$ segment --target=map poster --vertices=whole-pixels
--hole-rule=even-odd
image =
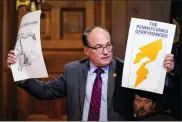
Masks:
[[[45,65],[42,53],[41,43],[40,36],[40,19],[41,11],[39,10],[37,11],[31,12],[23,16],[23,17],[20,24],[19,30],[17,36],[16,44],[14,50],[16,61],[16,63],[12,65],[11,66],[12,73],[13,75],[14,81],[18,81],[27,79],[32,78],[39,78],[48,77],[48,74]]]
[[[125,56],[123,73],[121,86],[123,87],[135,89],[162,94],[163,94],[164,84],[165,86],[166,69],[163,64],[164,63],[164,59],[166,54],[170,54],[171,52],[175,30],[176,26],[175,25],[162,22],[135,18],[132,18],[131,20],[128,37],[126,51]]]

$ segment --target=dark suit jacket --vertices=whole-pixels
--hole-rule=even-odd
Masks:
[[[19,82],[19,86],[24,89],[32,95],[36,97],[38,99],[56,99],[60,98],[67,97],[67,110],[68,120],[74,120],[74,121],[82,119],[84,103],[86,87],[87,76],[89,68],[89,59],[85,59],[85,60],[76,61],[65,65],[64,73],[62,74],[58,77],[54,79],[47,82],[41,82],[36,79],[29,79],[24,82],[25,83]],[[130,89],[125,88],[121,87],[122,75],[123,67],[123,63],[120,59],[116,58],[113,58],[112,62],[111,60],[108,76],[108,91],[107,95],[108,113],[108,120],[130,120],[132,117],[132,108],[133,94]],[[118,76],[114,77],[114,72]]]
[[[155,112],[155,113],[148,115],[141,119],[136,121],[177,121],[177,119],[172,116],[172,115],[165,112],[160,113],[162,112]]]

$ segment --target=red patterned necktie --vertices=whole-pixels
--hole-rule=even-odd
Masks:
[[[102,90],[102,80],[101,75],[104,71],[100,68],[97,68],[94,72],[96,73],[96,76],[92,90],[92,94],[90,104],[89,112],[88,117],[88,121],[99,121],[100,115],[101,98]]]

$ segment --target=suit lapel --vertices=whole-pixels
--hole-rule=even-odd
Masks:
[[[89,60],[87,60],[87,61],[83,63],[81,67],[79,69],[79,79],[78,80],[79,84],[79,88],[78,91],[79,89],[79,94],[80,108],[81,116],[79,117],[82,117],[83,113],[84,101],[85,97],[86,87],[87,78],[89,67]]]
[[[80,109],[80,113],[81,111],[80,117],[82,117],[83,113],[84,102],[85,98],[86,87],[87,77],[89,69],[89,60],[88,60],[86,61],[85,61],[79,69],[79,80],[78,78],[79,86],[79,95]],[[116,64],[115,60],[113,59],[110,64],[109,67],[108,80],[108,84],[107,99],[107,106],[108,112],[109,112],[112,100],[115,87],[115,78],[113,74],[115,74]]]
[[[108,114],[109,112],[112,99],[115,86],[115,77],[114,76],[115,70],[116,66],[115,68],[116,63],[114,59],[113,59],[111,63],[110,62],[108,77],[108,84],[107,99],[107,104]]]

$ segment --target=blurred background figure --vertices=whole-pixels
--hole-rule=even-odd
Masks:
[[[133,108],[134,116],[133,120],[138,121],[140,120],[145,121],[149,120],[150,121],[173,121],[178,120],[171,115],[173,114],[167,111],[163,111],[156,109],[160,106],[157,103],[161,98],[163,95],[153,93],[149,92],[136,90],[135,93],[133,103]]]
[[[152,114],[152,113],[156,112],[155,108],[156,104],[156,98],[154,94],[152,93],[147,92],[143,91],[137,91],[134,96],[133,108],[134,114],[134,120],[137,119],[135,120],[139,120],[143,118],[148,115]]]

